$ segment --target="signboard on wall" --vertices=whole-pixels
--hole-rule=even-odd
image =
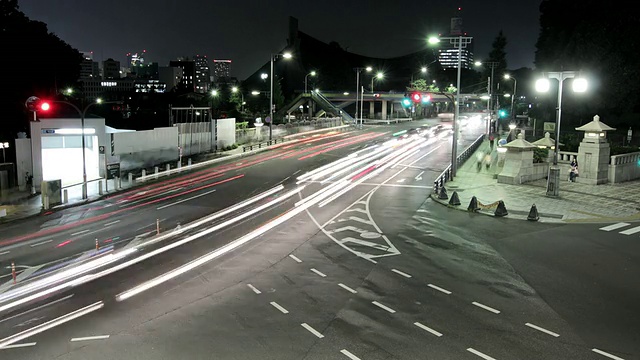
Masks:
[[[543,130],[546,132],[555,132],[555,127],[556,123],[554,122],[544,122],[543,126]]]
[[[120,163],[113,163],[107,165],[107,179],[115,179],[116,177],[120,178]]]

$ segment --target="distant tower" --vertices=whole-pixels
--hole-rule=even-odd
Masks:
[[[447,48],[442,48],[439,50],[438,59],[442,67],[445,69],[457,68],[458,56],[458,49],[451,45]],[[459,6],[455,15],[451,18],[450,25],[450,32],[449,36],[468,36],[466,32],[464,32],[463,23],[461,13],[462,10]],[[471,69],[473,62],[473,47],[472,49],[473,42],[465,48],[463,48],[461,53],[462,57],[462,69]]]
[[[214,82],[220,82],[226,79],[230,78],[231,60],[224,60],[214,59]]]
[[[199,93],[205,93],[209,90],[210,82],[210,72],[209,61],[206,55],[204,56],[197,55],[194,57],[195,73],[195,91]]]

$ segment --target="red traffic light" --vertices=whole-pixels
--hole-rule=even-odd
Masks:
[[[43,101],[38,105],[38,108],[43,111],[49,111],[51,107],[49,102]]]
[[[421,101],[422,97],[422,95],[418,92],[414,92],[413,94],[412,92],[411,99],[416,103]]]

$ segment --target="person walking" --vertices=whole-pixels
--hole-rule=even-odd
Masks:
[[[492,151],[494,146],[495,137],[493,133],[492,132],[489,136],[490,148]]]
[[[480,150],[476,154],[477,166],[477,170],[478,172],[481,170],[483,161],[484,161],[485,156],[484,152]]]
[[[490,152],[488,153],[487,153],[484,160],[485,166],[487,171],[489,170],[492,162],[492,157]]]

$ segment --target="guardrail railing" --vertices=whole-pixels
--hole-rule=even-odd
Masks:
[[[284,138],[277,138],[275,139],[274,139],[259,143],[245,146],[241,147],[243,148],[243,153],[249,151],[253,151],[254,149],[258,149],[264,147],[269,146],[286,141]]]
[[[486,135],[482,134],[460,154],[456,158],[456,167],[458,170],[463,163],[469,159],[482,143]],[[434,193],[439,193],[440,188],[444,187],[447,181],[453,180],[451,170],[451,164],[449,164],[441,174],[435,179],[434,184]]]

